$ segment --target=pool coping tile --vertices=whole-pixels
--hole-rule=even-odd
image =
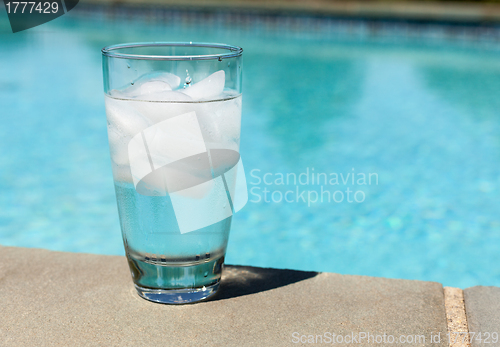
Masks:
[[[197,345],[214,346],[287,346],[311,339],[331,339],[335,334],[345,339],[360,338],[360,333],[370,334],[373,339],[391,335],[395,337],[425,335],[425,346],[447,346],[446,335],[447,328],[443,287],[440,283],[287,270],[228,265],[225,269],[220,293],[212,300],[192,305],[170,306],[152,303],[142,299],[135,293],[125,257],[62,252],[0,246],[0,341],[7,346],[27,345],[40,346],[61,345],[84,346],[95,345],[118,346],[142,346],[160,344],[191,346]],[[440,336],[440,343],[431,343],[431,336]]]

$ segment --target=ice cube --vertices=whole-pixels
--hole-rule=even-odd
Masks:
[[[138,97],[146,96],[153,93],[160,93],[166,91],[170,91],[172,90],[171,86],[167,83],[163,81],[147,81],[137,86],[139,96]]]
[[[149,74],[144,77],[149,81],[161,81],[169,84],[172,90],[178,88],[181,82],[181,78],[171,73],[167,72],[158,72],[154,74]]]
[[[125,141],[128,141],[121,132],[113,125],[108,125],[108,137],[110,149],[111,160],[117,165],[128,165],[129,161],[127,153]]]
[[[191,97],[179,92],[171,91],[158,94],[149,94],[146,99],[150,101],[161,101],[159,102],[135,102],[133,106],[139,112],[144,115],[153,123],[158,123],[167,119],[175,117],[193,111],[195,104],[188,102],[192,101]]]
[[[150,164],[148,152],[146,148],[142,134],[138,134],[129,141],[128,146],[128,154],[130,161],[130,167],[135,187],[137,188],[138,183],[145,177],[150,174],[153,170]]]
[[[105,101],[108,124],[108,135],[111,158],[114,164],[118,166],[129,166],[129,159],[127,146],[130,141],[136,134],[152,125],[150,121],[135,110],[130,105],[134,101],[118,100],[106,97]],[[126,177],[127,181],[131,181],[130,171],[120,175],[121,179]]]
[[[109,124],[114,126],[124,137],[129,137],[131,138],[141,131],[152,125],[153,123],[132,107],[135,102],[132,101],[118,100],[107,97],[105,99],[105,103],[107,118]]]
[[[143,84],[151,82],[161,82],[169,85],[171,90],[177,88],[180,84],[181,78],[171,73],[165,72],[153,72],[149,73],[143,75],[136,79],[133,83],[134,86]]]
[[[123,89],[110,91],[111,96],[124,99],[143,99],[143,97],[152,94],[161,93],[167,91],[171,91],[180,85],[180,78],[173,74],[165,72],[156,72],[143,75],[135,80],[127,87]]]
[[[192,101],[191,97],[183,93],[175,91],[168,90],[158,91],[147,93],[142,94],[140,97],[141,100],[150,101],[176,102],[187,102]],[[148,82],[151,83],[162,83],[164,82]]]
[[[134,99],[143,100],[152,94],[158,94],[164,92],[168,92],[172,90],[171,86],[167,82],[161,81],[156,80],[154,81],[149,81],[137,82],[125,89],[121,91],[116,91],[125,99]]]
[[[109,91],[109,95],[114,98],[121,99],[125,99],[129,98],[126,93],[120,90],[114,89]]]
[[[226,149],[210,149],[209,151],[211,160],[212,168],[215,177],[223,174],[235,166],[240,158],[239,152],[234,150]]]
[[[195,104],[195,108],[205,141],[208,149],[227,149],[239,151],[241,112],[241,98],[217,102]]]
[[[148,146],[154,168],[158,169],[175,161],[183,159],[197,154],[207,152],[204,141],[195,112],[191,112],[161,122],[151,127],[144,131],[144,137]]]
[[[223,91],[225,83],[225,71],[221,70],[214,73],[202,80],[182,90],[184,94],[188,95],[195,100],[207,100],[221,95]]]

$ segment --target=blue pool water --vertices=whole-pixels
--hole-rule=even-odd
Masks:
[[[480,42],[465,29],[449,39],[446,28],[425,27],[425,35],[414,35],[417,25],[405,31],[387,26],[375,32],[361,22],[334,22],[319,25],[315,19],[283,19],[278,23],[253,18],[254,23],[227,20],[220,22],[209,16],[172,16],[170,21],[133,19],[126,13],[106,19],[96,10],[85,15],[77,10],[45,25],[16,34],[9,33],[5,12],[0,12],[0,207],[0,244],[102,254],[123,254],[108,149],[102,87],[100,48],[110,44],[137,41],[213,41],[243,46],[244,50],[244,86],[241,152],[249,185],[251,202],[234,217],[227,255],[227,263],[435,281],[451,286],[500,285],[500,51],[497,44]],[[295,183],[292,175],[281,185],[279,173],[299,175],[308,171],[309,182]],[[312,171],[328,176],[327,185],[312,184]],[[323,201],[311,202],[320,190],[327,191]],[[365,173],[368,182],[357,181]],[[288,202],[280,200],[288,190]],[[347,188],[353,192],[347,202]],[[266,203],[263,189],[269,190]]]

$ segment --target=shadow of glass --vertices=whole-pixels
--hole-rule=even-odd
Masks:
[[[253,294],[281,287],[317,276],[318,272],[311,272],[291,270],[264,268],[260,268],[248,266],[225,265],[221,282],[221,286],[218,292],[210,301],[215,301]]]

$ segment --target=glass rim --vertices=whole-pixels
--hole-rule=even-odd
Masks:
[[[243,51],[241,47],[224,44],[214,43],[186,42],[145,42],[141,43],[133,43],[117,44],[104,47],[101,51],[104,56],[115,58],[139,60],[207,60],[214,59],[218,60],[237,57],[241,56]],[[116,50],[128,48],[155,47],[189,47],[214,48],[221,49],[227,51],[219,54],[197,55],[147,55],[123,53],[115,52]]]

